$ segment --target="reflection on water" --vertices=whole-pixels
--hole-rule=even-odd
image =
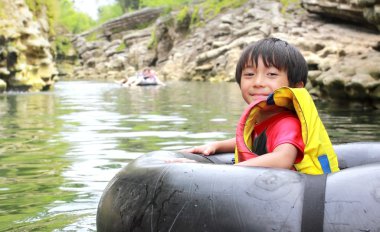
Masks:
[[[329,133],[331,139],[334,144],[362,141],[380,141],[380,118],[379,114],[380,110],[376,110],[357,104],[350,104],[326,102],[317,102],[317,106],[323,121]]]
[[[68,160],[64,156],[68,148],[68,144],[62,141],[60,134],[62,121],[57,118],[57,114],[55,98],[53,94],[10,94],[0,96],[0,209],[0,231],[6,231],[20,229],[36,220],[42,215],[46,213],[46,206],[57,201],[64,202],[71,202],[76,196],[72,193],[68,192],[64,194],[60,188],[65,181],[62,173],[69,164]]]
[[[15,93],[0,96],[0,231],[53,231],[95,231],[95,222],[96,208],[101,194],[107,183],[120,168],[143,153],[155,150],[175,150],[216,140],[229,138],[234,135],[235,125],[245,105],[240,96],[238,85],[231,83],[212,84],[208,83],[170,83],[164,87],[147,87],[121,88],[115,84],[95,82],[61,82],[56,85],[55,91],[48,93],[25,94]],[[361,106],[350,107],[324,102],[317,102],[320,114],[334,143],[361,141],[379,141],[380,119],[376,110],[363,110]]]

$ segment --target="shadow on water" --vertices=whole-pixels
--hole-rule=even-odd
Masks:
[[[234,136],[236,124],[245,106],[237,85],[232,83],[222,83],[218,84],[191,82],[174,82],[162,87],[157,86],[125,88],[109,83],[78,81],[57,83],[54,92],[29,94],[15,93],[0,96],[0,231],[53,231],[94,231],[96,210],[99,199],[105,186],[118,170],[132,160],[144,153],[156,150],[176,150],[217,140],[230,138]],[[361,107],[350,107],[324,102],[316,102],[322,119],[334,143],[362,141],[379,141],[380,121],[378,110],[365,110]]]

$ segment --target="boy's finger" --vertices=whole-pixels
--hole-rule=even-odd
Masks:
[[[211,152],[210,148],[206,148],[203,153],[203,154],[207,156],[211,154]]]

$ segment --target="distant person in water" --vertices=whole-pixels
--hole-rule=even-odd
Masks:
[[[119,82],[122,86],[127,87],[131,86],[144,85],[166,85],[161,81],[159,79],[155,71],[148,67],[147,67],[143,69],[143,71],[139,73],[135,76],[130,77],[123,80]]]

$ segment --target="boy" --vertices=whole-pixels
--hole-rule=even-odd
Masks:
[[[230,139],[188,149],[185,151],[198,154],[211,155],[218,153],[229,153],[235,151],[235,165],[269,167],[291,169],[296,169],[301,172],[309,174],[321,174],[338,171],[338,162],[330,141],[322,123],[319,118],[313,102],[304,87],[306,84],[308,71],[307,64],[303,56],[296,48],[284,41],[274,38],[268,38],[259,41],[246,48],[243,52],[237,65],[235,78],[240,87],[243,99],[249,106],[243,115],[238,126],[236,138]],[[319,127],[313,129],[311,125],[306,125],[310,121]],[[308,117],[310,110],[315,112]],[[308,108],[306,112],[302,107]]]

